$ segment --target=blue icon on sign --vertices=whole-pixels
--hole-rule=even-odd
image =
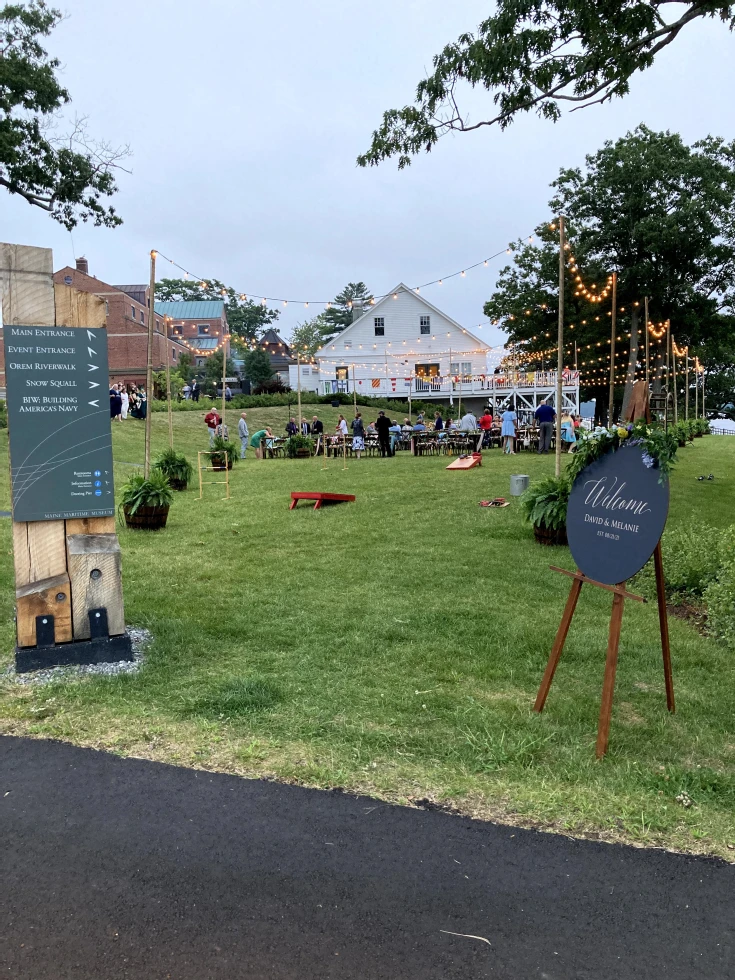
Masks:
[[[97,477],[101,476],[101,471],[94,471],[94,476]]]
[[[96,487],[100,487],[102,486],[102,482],[100,480],[96,480],[94,483],[95,488]]]
[[[102,491],[100,490],[95,490],[95,494],[96,496],[100,496],[102,495]]]

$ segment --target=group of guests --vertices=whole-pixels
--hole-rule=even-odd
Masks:
[[[184,400],[192,400],[198,403],[200,396],[200,387],[195,379],[190,383],[184,384],[181,393]]]
[[[121,421],[127,419],[128,415],[134,418],[145,419],[147,412],[147,396],[144,389],[133,384],[127,385],[120,383],[116,383],[109,388],[110,404],[110,416],[113,421]]]
[[[550,447],[557,417],[556,410],[545,400],[535,411],[535,419],[539,428],[539,443],[538,454],[548,454]],[[576,430],[581,426],[581,416],[575,416],[566,411],[561,414],[561,439],[563,444],[567,446],[567,452],[573,452],[577,443]]]

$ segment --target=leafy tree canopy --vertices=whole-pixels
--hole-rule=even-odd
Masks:
[[[273,372],[268,354],[264,350],[258,349],[245,351],[244,356],[245,375],[252,383],[257,384],[269,381],[273,376]]]
[[[735,295],[735,145],[711,137],[688,148],[677,134],[653,132],[643,126],[586,158],[585,169],[563,170],[552,186],[551,214],[565,214],[570,247],[565,294],[565,318],[568,344],[577,341],[579,359],[588,378],[608,363],[611,299],[609,292],[602,303],[586,297],[603,294],[609,273],[618,272],[619,334],[630,334],[630,362],[636,364],[644,295],[648,295],[651,320],[670,320],[677,345],[690,345],[703,361],[707,342],[725,343],[731,335]],[[539,243],[515,242],[513,265],[501,270],[496,291],[484,307],[485,315],[503,323],[513,341],[528,353],[551,348],[555,342],[558,296],[558,234],[546,222],[537,229]],[[624,358],[624,343],[616,347]],[[578,288],[581,280],[588,294]]]
[[[324,321],[328,326],[328,330],[325,334],[325,339],[343,330],[350,325],[353,319],[353,311],[356,306],[361,306],[364,310],[374,298],[363,281],[348,283],[341,292],[336,295],[330,307],[326,309],[323,315]]]
[[[74,228],[80,220],[113,228],[123,221],[103,199],[117,192],[113,171],[120,168],[119,161],[128,154],[127,148],[112,148],[108,143],[94,143],[86,134],[86,120],[77,120],[70,135],[63,137],[53,135],[54,116],[70,101],[70,95],[57,78],[58,59],[49,57],[41,42],[54,29],[62,14],[41,0],[30,0],[26,3],[5,4],[0,9],[0,186],[44,210],[68,229]]]
[[[205,380],[221,386],[222,375],[223,371],[223,361],[224,351],[218,350],[206,359],[204,367],[204,374]],[[236,368],[234,362],[231,357],[228,357],[226,371],[228,377],[233,377],[236,373]]]
[[[467,132],[495,124],[504,130],[519,114],[531,111],[556,122],[564,104],[580,108],[626,95],[633,75],[650,67],[659,52],[674,41],[688,25],[704,17],[721,19],[731,30],[735,24],[735,5],[710,1],[674,3],[667,0],[497,0],[495,13],[480,24],[476,34],[464,33],[433,59],[433,72],[417,85],[415,104],[385,112],[367,152],[358,157],[358,164],[367,167],[397,155],[399,169],[409,164],[412,156],[432,149],[439,137],[451,131]],[[493,108],[484,120],[472,121],[460,107],[462,82],[488,91]]]
[[[272,309],[245,297],[216,279],[209,280],[203,288],[199,282],[186,279],[163,279],[156,282],[156,301],[186,301],[225,300],[228,323],[232,334],[247,341],[256,340],[261,332],[279,317],[279,311]]]
[[[323,346],[327,338],[334,334],[334,329],[327,320],[325,314],[321,312],[318,316],[297,325],[292,332],[291,345],[293,351],[299,350],[303,358],[312,358],[316,352]]]

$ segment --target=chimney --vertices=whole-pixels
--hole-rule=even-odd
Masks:
[[[84,274],[88,275],[88,260],[84,257],[80,257],[76,259],[76,270]]]
[[[361,302],[353,302],[352,311],[352,318],[351,322],[353,323],[363,315],[363,310]]]

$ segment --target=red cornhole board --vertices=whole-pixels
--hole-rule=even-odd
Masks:
[[[464,459],[458,458],[448,465],[445,469],[458,470],[466,470],[482,465],[482,457],[481,453],[473,453]]]
[[[315,500],[314,510],[320,509],[324,503],[355,502],[355,495],[314,492],[291,492],[291,503],[289,509],[293,510],[296,506],[299,500]]]

